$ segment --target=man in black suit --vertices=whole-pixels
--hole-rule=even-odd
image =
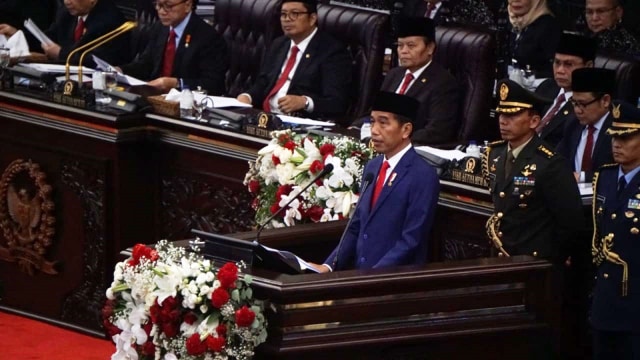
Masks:
[[[317,29],[317,0],[284,0],[281,6],[280,20],[284,35],[275,40],[267,53],[256,81],[246,92],[239,95],[238,100],[269,112],[289,114],[294,113],[309,117],[333,117],[345,115],[350,102],[350,90],[352,74],[351,57],[344,45],[329,35]]]
[[[610,111],[612,100],[612,94],[615,88],[615,71],[606,69],[594,68],[584,68],[573,71],[572,77],[573,95],[571,100],[577,120],[574,120],[567,124],[562,140],[556,150],[568,159],[578,182],[591,182],[595,171],[602,165],[613,162],[613,158],[611,146],[611,138],[606,131],[611,125],[613,120]]]
[[[121,67],[123,73],[148,81],[150,85],[166,92],[172,88],[186,88],[195,89],[199,86],[211,95],[221,95],[225,93],[225,75],[229,65],[227,46],[223,38],[216,32],[214,28],[205,22],[193,11],[197,5],[197,0],[162,0],[155,4],[160,23],[151,29],[149,42],[144,51],[138,55],[134,61]]]
[[[392,69],[388,72],[381,87],[382,91],[394,92],[412,97],[421,102],[414,126],[412,141],[418,144],[440,144],[455,141],[459,127],[458,111],[459,105],[459,90],[456,79],[442,66],[433,61],[433,55],[436,49],[435,36],[435,27],[433,22],[430,18],[415,17],[404,18],[399,22],[398,31],[398,55],[400,66]]]
[[[545,108],[541,122],[536,131],[539,137],[554,147],[561,141],[565,127],[576,120],[570,100],[572,93],[572,81],[571,75],[574,70],[593,66],[596,54],[596,44],[593,39],[569,33],[563,33],[556,51],[553,64],[553,79],[548,79],[541,83],[536,90],[537,94],[550,99],[555,99],[553,103]]]
[[[110,0],[65,0],[66,11],[60,10],[55,22],[45,32],[54,43],[41,45],[49,59],[56,61],[65,61],[72,50],[89,42],[117,28],[125,22],[125,18],[114,3]],[[116,38],[93,51],[95,55],[114,65],[118,65],[130,60],[129,55],[130,38],[128,32]],[[71,61],[76,64],[79,60],[80,54],[76,54]],[[92,61],[88,59],[84,65],[91,65]]]

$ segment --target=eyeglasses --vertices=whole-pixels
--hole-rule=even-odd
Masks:
[[[173,4],[165,3],[161,3],[157,1],[155,1],[152,3],[156,10],[165,10],[163,11],[168,12],[170,11],[176,6],[184,3],[189,0],[184,0]]]
[[[286,20],[288,19],[293,21],[297,20],[300,15],[303,14],[309,14],[309,12],[307,11],[292,11],[290,12],[281,12],[280,16],[280,20]]]
[[[594,103],[602,98],[603,97],[599,96],[590,101],[586,102],[579,102],[573,99],[573,97],[571,97],[568,101],[573,105],[574,109],[577,108],[578,108],[583,111],[585,110],[585,108]]]
[[[616,7],[612,7],[610,8],[605,8],[587,9],[585,10],[585,14],[587,17],[591,17],[596,16],[594,15],[600,16],[613,10],[617,8]]]

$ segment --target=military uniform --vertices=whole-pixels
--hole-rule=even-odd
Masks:
[[[594,176],[593,218],[595,223],[592,244],[593,261],[597,268],[593,297],[591,323],[594,330],[594,359],[640,359],[640,171],[636,172],[624,188],[618,185],[622,168],[616,164],[602,166]],[[625,123],[620,121],[620,108],[614,105],[612,112],[614,119],[613,126],[606,132],[614,137],[635,134],[640,128],[640,110],[627,106],[637,117],[634,123]]]

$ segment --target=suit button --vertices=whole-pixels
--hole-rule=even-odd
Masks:
[[[500,192],[499,195],[500,198],[504,198],[506,195],[504,192]]]
[[[604,273],[603,276],[606,280],[609,276],[607,273]]]
[[[497,233],[498,237],[502,237],[503,235],[504,234],[500,231]]]
[[[498,255],[498,257],[502,257],[505,255],[501,252],[499,252]]]
[[[538,255],[537,251],[535,251],[531,254],[535,257],[539,256]]]
[[[364,240],[367,240],[368,239],[368,235],[366,234],[364,234],[363,237]]]
[[[611,219],[613,220],[616,219],[617,215],[615,213],[611,215]]]

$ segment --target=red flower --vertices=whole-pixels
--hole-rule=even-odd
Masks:
[[[159,258],[157,251],[153,249],[142,244],[136,244],[132,251],[132,258],[127,262],[131,266],[137,266],[142,258],[146,258],[151,261],[155,261]]]
[[[282,146],[284,146],[287,142],[291,141],[291,137],[288,134],[284,133],[282,134],[280,134],[278,138],[278,143]]]
[[[324,159],[326,156],[330,154],[333,155],[335,150],[335,145],[334,145],[330,143],[326,143],[321,146],[319,150]]]
[[[142,353],[145,355],[150,356],[154,356],[155,352],[155,346],[152,341],[147,341],[142,347]]]
[[[258,197],[257,197],[252,200],[251,207],[253,210],[257,210],[259,206],[260,202]]]
[[[174,337],[178,334],[179,328],[179,324],[176,324],[169,322],[162,324],[161,329],[164,334],[169,338]]]
[[[235,312],[235,316],[236,324],[240,327],[246,327],[250,326],[253,322],[255,318],[255,313],[251,310],[250,310],[246,305],[241,308]]]
[[[227,328],[225,325],[221,324],[216,327],[216,332],[220,338],[225,336],[227,332]]]
[[[272,163],[273,161],[274,165],[278,165],[280,164],[280,160],[279,157],[274,154],[272,154]]]
[[[218,272],[218,278],[223,288],[236,288],[235,283],[238,278],[237,274],[238,270],[236,265],[232,262],[228,262],[222,266]]]
[[[257,180],[254,179],[250,181],[248,185],[249,191],[254,194],[259,192],[260,188],[260,182]]]
[[[288,140],[283,146],[288,149],[292,151],[294,151],[294,150],[296,147],[297,146],[294,141]]]
[[[222,337],[218,337],[208,336],[206,340],[206,344],[209,350],[215,352],[220,352],[223,348],[225,344],[226,340]]]
[[[200,340],[200,336],[197,332],[187,339],[186,344],[186,348],[189,355],[197,356],[205,353],[207,349],[206,343]]]
[[[149,335],[150,335],[151,331],[153,327],[153,323],[151,322],[147,322],[147,323],[143,325],[143,329],[144,329],[146,334]]]
[[[188,324],[191,325],[193,325],[197,319],[197,316],[192,312],[187,312],[189,313],[185,314],[183,321]]]
[[[324,169],[324,164],[320,160],[316,160],[311,163],[309,170],[314,175],[318,173]]]
[[[270,210],[269,208],[271,214],[274,214],[280,209],[279,202],[277,202],[273,204],[270,208]]]
[[[293,188],[292,185],[280,185],[277,190],[276,193],[276,202],[278,202],[280,201],[282,196],[285,195],[289,195],[291,192]]]
[[[318,206],[319,205],[314,205],[306,211],[307,216],[313,221],[315,222],[319,222],[324,212],[322,207]]]
[[[223,305],[227,303],[230,298],[230,297],[229,293],[222,287],[218,287],[220,288],[215,289],[211,295],[211,300],[212,304],[215,308],[220,309]]]

